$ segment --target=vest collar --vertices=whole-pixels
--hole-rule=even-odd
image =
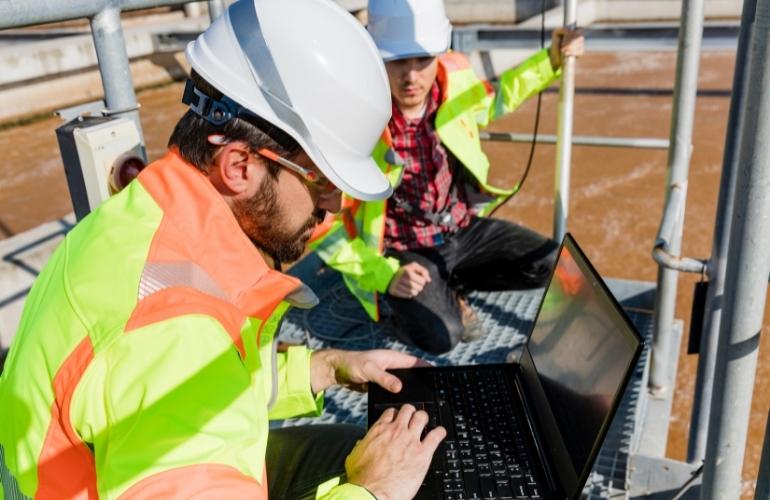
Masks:
[[[270,304],[291,294],[299,294],[291,301],[299,306],[311,307],[318,301],[313,292],[298,279],[270,269],[259,252],[240,227],[229,206],[204,173],[182,159],[177,150],[172,148],[159,160],[151,164],[139,175],[138,179],[163,210],[165,231],[161,236],[165,240],[163,245],[153,245],[154,252],[148,256],[148,261],[163,262],[191,261],[197,263],[212,277],[225,293],[228,299],[252,316],[265,306],[266,295],[270,296]]]

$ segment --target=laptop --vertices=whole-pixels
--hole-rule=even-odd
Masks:
[[[571,235],[566,234],[531,331],[518,363],[397,369],[391,371],[403,381],[403,390],[395,395],[375,385],[370,385],[368,419],[370,427],[385,409],[409,403],[428,412],[430,419],[429,428],[441,425],[447,429],[448,435],[437,450],[417,498],[446,499],[579,498],[642,349],[642,339]]]

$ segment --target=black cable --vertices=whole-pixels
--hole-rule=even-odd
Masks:
[[[525,169],[519,182],[514,186],[514,190],[487,215],[491,217],[498,209],[504,205],[516,194],[520,191],[529,173],[533,160],[535,150],[540,119],[542,98],[542,92],[538,92],[537,98],[536,115],[535,117],[533,135],[530,147],[529,155]],[[540,45],[541,51],[545,46],[545,0],[541,0],[541,22]]]

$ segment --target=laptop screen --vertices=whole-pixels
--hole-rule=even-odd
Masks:
[[[535,390],[530,392],[540,415],[549,414],[541,423],[547,446],[555,456],[560,478],[568,482],[562,486],[570,497],[576,496],[579,491],[573,491],[584,484],[623,391],[632,364],[636,362],[641,342],[637,333],[575,243],[568,234],[561,249],[559,258],[544,297],[521,363],[528,389],[534,384]]]

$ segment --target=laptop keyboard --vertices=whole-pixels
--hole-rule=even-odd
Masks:
[[[426,411],[431,416],[426,431],[440,424],[447,429],[447,437],[437,449],[424,484],[433,483],[431,489],[442,491],[444,500],[543,498],[532,469],[532,463],[527,453],[524,439],[508,389],[501,373],[493,370],[435,372],[434,382],[436,398],[434,402],[413,403],[418,409]]]

